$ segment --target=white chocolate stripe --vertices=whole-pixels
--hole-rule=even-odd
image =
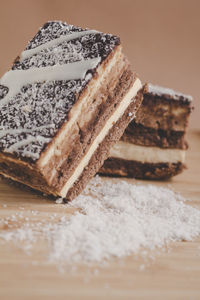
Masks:
[[[5,149],[5,152],[9,152],[12,153],[16,151],[21,147],[25,146],[31,143],[31,142],[38,141],[42,141],[43,143],[44,139],[47,143],[48,142],[52,139],[40,136],[35,136],[37,137],[31,136],[30,136],[28,137],[27,138],[15,143],[16,144],[11,145],[9,148]]]
[[[107,122],[99,134],[95,139],[91,145],[88,151],[84,157],[82,159],[72,175],[68,180],[60,192],[61,197],[66,197],[67,194],[69,190],[82,173],[84,169],[88,164],[92,156],[98,147],[99,145],[104,139],[112,127],[118,120],[123,114],[137,93],[141,88],[142,86],[141,81],[137,78],[136,80],[123,99],[113,114]]]
[[[66,80],[84,79],[85,75],[88,70],[93,69],[98,65],[102,58],[98,57],[91,59],[60,65],[51,66],[40,68],[33,68],[26,70],[12,70],[7,72],[0,80],[0,84],[8,87],[9,91],[7,95],[2,99],[0,101],[0,108],[4,105],[21,90],[22,87],[32,83],[46,81],[62,80]]]
[[[87,30],[85,31],[81,31],[72,33],[67,35],[63,35],[58,38],[52,40],[35,48],[23,51],[21,54],[20,59],[21,62],[26,59],[36,54],[45,49],[50,48],[63,42],[67,41],[67,42],[81,37],[87,35],[87,34],[98,33],[98,31],[94,30]]]
[[[23,133],[31,133],[42,130],[42,129],[53,128],[55,127],[55,124],[48,124],[50,125],[46,125],[32,128],[32,129],[21,128],[15,129],[5,129],[0,127],[0,138],[2,138],[4,136],[10,134],[8,135],[13,135]]]

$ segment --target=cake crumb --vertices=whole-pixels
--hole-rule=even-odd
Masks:
[[[58,198],[57,200],[56,198],[56,202],[55,200],[56,204],[63,204],[63,198]]]

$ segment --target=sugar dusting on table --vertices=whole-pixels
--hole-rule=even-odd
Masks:
[[[49,261],[57,264],[62,263],[101,263],[109,260],[113,258],[119,258],[134,254],[135,255],[151,252],[157,249],[161,249],[172,242],[179,241],[190,241],[200,235],[200,211],[184,202],[186,201],[181,195],[163,187],[157,187],[153,185],[144,185],[134,184],[121,180],[116,181],[110,180],[104,180],[99,177],[95,177],[90,183],[82,194],[71,203],[64,205],[68,207],[78,208],[73,215],[69,216],[63,212],[60,218],[58,214],[53,214],[49,216],[50,221],[32,222],[32,218],[36,215],[34,211],[30,211],[30,217],[26,219],[24,210],[5,219],[0,219],[0,242],[3,243],[9,242],[16,243],[25,250],[30,250],[38,240],[48,241],[47,249]],[[5,230],[4,228],[5,224],[11,224],[12,220],[19,223],[17,227],[11,225]],[[60,199],[57,205],[62,205]]]

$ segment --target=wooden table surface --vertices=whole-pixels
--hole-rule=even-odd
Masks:
[[[79,266],[77,270],[72,273],[72,269],[60,272],[54,264],[46,263],[47,249],[45,244],[41,241],[36,244],[32,255],[28,255],[19,248],[10,243],[6,243],[0,244],[0,300],[14,299],[18,300],[29,299],[111,299],[200,299],[200,238],[192,242],[179,242],[172,245],[169,252],[165,251],[158,255],[154,261],[148,263],[143,271],[141,267],[144,263],[142,259],[133,256],[126,258],[122,261],[112,261],[107,267],[102,267],[98,265],[94,265],[90,267],[83,266]],[[36,216],[38,220],[42,219],[48,221],[52,213],[56,213],[60,216],[67,213],[72,213],[72,210],[67,207],[63,209],[63,205],[56,205],[51,201],[44,198],[16,188],[0,181],[0,219],[20,211],[23,206],[23,213],[31,219],[30,210],[36,210],[40,213]],[[176,177],[170,182],[152,183],[161,186],[165,186],[170,184],[175,191],[181,192],[182,195],[192,200],[190,204],[200,208],[200,132],[196,131],[190,133],[188,137],[190,145],[190,149],[187,154],[187,161],[189,168],[182,174]]]

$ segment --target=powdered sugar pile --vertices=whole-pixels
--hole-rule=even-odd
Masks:
[[[67,206],[79,208],[72,216],[68,217],[64,214],[57,222],[49,223],[44,223],[31,225],[28,221],[20,228],[11,230],[10,232],[1,231],[0,238],[4,240],[21,241],[23,240],[33,244],[38,239],[48,240],[48,246],[49,260],[55,262],[82,262],[86,263],[91,262],[100,262],[111,259],[113,257],[123,257],[134,253],[139,254],[143,249],[152,250],[165,246],[172,242],[184,240],[189,241],[200,235],[200,211],[184,203],[185,199],[179,195],[168,189],[151,185],[134,185],[122,180],[115,182],[112,180],[106,180],[96,177],[90,183],[81,196],[80,196]]]

